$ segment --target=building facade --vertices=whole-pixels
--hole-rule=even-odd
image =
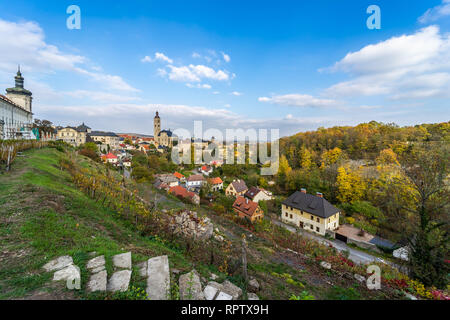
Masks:
[[[33,119],[32,118],[32,93],[28,90],[24,88],[24,78],[23,78],[19,67],[19,69],[15,77],[15,87],[6,89],[6,96],[0,94],[0,139],[35,139],[34,135],[31,131]]]
[[[316,195],[307,194],[305,188],[300,191],[298,191],[289,196],[286,200],[282,202],[282,213],[281,218],[283,222],[294,225],[302,229],[305,229],[321,235],[325,235],[327,230],[336,230],[339,226],[339,220],[340,210],[329,203],[320,193]]]
[[[91,128],[87,126],[83,123],[83,124],[77,127],[70,127],[70,126],[63,128],[59,129],[57,135],[57,140],[60,140],[70,144],[77,147],[85,143],[86,143],[87,136],[91,133]]]
[[[116,134],[112,132],[94,131],[93,131],[88,134],[88,141],[90,140],[91,141],[100,143],[104,145],[109,145],[111,149],[116,149],[119,147],[120,141],[120,137]]]
[[[159,146],[168,148],[172,148],[175,140],[176,140],[175,136],[173,135],[172,131],[168,130],[161,130],[161,119],[159,115],[158,110],[154,118],[154,140],[157,146],[159,147]]]

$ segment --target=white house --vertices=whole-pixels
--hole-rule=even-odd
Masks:
[[[205,182],[205,180],[203,176],[201,175],[192,175],[186,179],[186,186],[190,188],[192,188],[201,187]]]

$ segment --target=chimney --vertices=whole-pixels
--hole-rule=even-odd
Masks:
[[[305,188],[301,188],[300,192],[301,190],[301,192],[306,194],[307,192]]]
[[[323,194],[319,192],[316,192],[316,196],[323,198]]]

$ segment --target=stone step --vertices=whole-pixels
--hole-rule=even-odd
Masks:
[[[97,273],[92,274],[89,281],[87,285],[87,288],[88,292],[105,291],[107,290],[107,272],[108,271],[104,270]]]
[[[113,274],[107,283],[107,291],[114,292],[119,291],[123,292],[128,290],[130,280],[132,271],[130,270],[122,270],[114,273]]]
[[[179,281],[180,296],[180,300],[205,300],[205,296],[202,290],[200,278],[196,270],[193,270],[190,272],[180,276]]]
[[[131,270],[132,265],[131,252],[127,252],[122,254],[114,255],[112,258],[114,267],[118,269],[126,269]]]
[[[103,255],[94,258],[88,261],[86,268],[92,273],[97,273],[104,270],[105,268],[105,258]]]
[[[170,274],[168,256],[162,256],[154,257],[148,260],[147,265],[147,287],[146,291],[149,299],[152,300],[168,300],[170,297]]]

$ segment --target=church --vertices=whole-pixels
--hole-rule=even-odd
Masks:
[[[172,148],[176,139],[176,138],[170,130],[161,130],[161,120],[158,111],[156,111],[156,115],[154,118],[154,140],[157,146],[157,147],[161,147]]]
[[[9,139],[37,139],[31,131],[32,127],[32,93],[28,90],[24,88],[24,78],[23,78],[19,67],[18,71],[15,77],[15,87],[6,89],[6,96],[0,94],[0,139],[8,140]]]

